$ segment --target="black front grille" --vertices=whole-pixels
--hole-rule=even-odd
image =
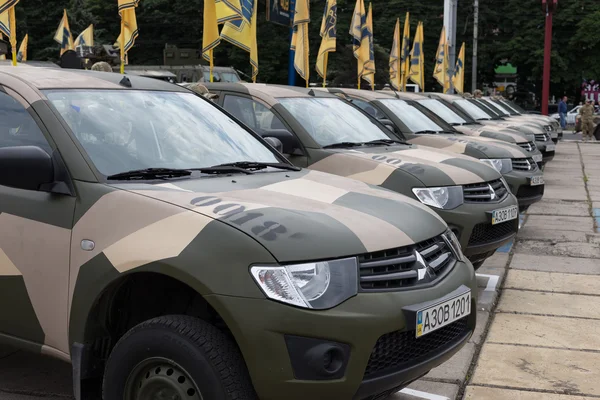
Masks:
[[[523,143],[518,143],[518,147],[519,146],[529,152],[532,152],[536,150],[537,148],[534,142],[525,142]]]
[[[452,268],[456,261],[451,249],[442,236],[438,237],[410,246],[371,253],[359,256],[360,270],[360,286],[363,292],[395,291],[432,282],[443,275]],[[423,273],[424,266],[418,259],[418,254],[429,267],[427,275],[419,280],[419,269]]]
[[[493,181],[475,184],[465,185],[463,187],[464,199],[465,203],[501,202],[507,195],[508,191],[501,179]]]
[[[545,185],[540,185],[534,186],[524,185],[519,188],[519,189],[517,193],[517,199],[530,198],[540,196],[544,194],[544,189]]]
[[[485,245],[483,244],[493,243],[507,238],[515,234],[518,230],[519,218],[511,221],[507,221],[493,226],[491,223],[483,223],[475,225],[469,240],[468,246]]]
[[[468,317],[465,317],[436,331],[430,333],[417,339],[415,330],[391,332],[380,337],[376,343],[373,349],[364,374],[364,379],[372,378],[375,374],[382,374],[406,368],[409,364],[417,364],[420,360],[430,358],[431,354],[455,341],[468,332]]]
[[[512,161],[513,170],[526,171],[534,171],[538,170],[538,168],[537,163],[532,159],[534,158],[514,158],[510,161]]]

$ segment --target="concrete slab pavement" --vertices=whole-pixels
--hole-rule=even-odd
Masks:
[[[464,399],[575,400],[600,398],[600,339],[597,334],[600,329],[600,311],[596,305],[600,296],[600,239],[595,232],[598,224],[591,202],[598,192],[600,205],[600,190],[591,190],[589,184],[592,179],[600,181],[600,146],[584,146],[560,143],[556,153],[566,149],[586,172],[586,178],[579,186],[572,184],[548,187],[543,201],[529,210],[526,226],[519,233],[498,305],[490,317],[492,322],[484,343],[464,392]],[[561,182],[559,167],[563,167],[570,175],[577,167],[566,168],[561,161],[545,171],[548,176],[547,182]],[[575,150],[583,156],[576,158]]]

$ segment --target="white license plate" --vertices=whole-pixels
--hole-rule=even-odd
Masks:
[[[470,314],[471,312],[471,293],[470,291],[452,299],[419,311],[417,313],[417,322],[416,337],[418,338],[441,328],[449,324]]]
[[[506,208],[492,211],[492,225],[494,225],[508,221],[518,218],[518,206],[513,206]]]
[[[535,162],[541,162],[543,159],[543,155],[541,154],[536,154],[538,155],[533,155],[533,157],[532,157]]]
[[[543,185],[545,182],[543,176],[536,176],[530,178],[530,185],[533,186]]]
[[[555,151],[556,147],[557,146],[553,144],[549,144],[547,145],[546,146],[546,151]]]

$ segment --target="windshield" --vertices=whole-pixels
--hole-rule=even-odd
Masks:
[[[465,124],[468,122],[460,116],[440,101],[433,99],[425,99],[421,100],[418,100],[418,103],[422,105],[437,115],[441,118],[446,122],[452,125],[460,125]]]
[[[512,101],[505,100],[502,102],[517,112],[521,114],[525,114],[528,113],[524,109],[514,102]]]
[[[479,101],[475,100],[480,105],[484,108],[486,112],[494,116],[495,117],[501,117],[509,114],[507,114],[503,113],[503,112],[488,101],[481,99]]]
[[[474,104],[465,99],[455,100],[455,104],[459,107],[471,117],[476,120],[490,120],[492,117],[485,112]]]
[[[223,82],[234,82],[232,83],[238,82],[240,81],[239,77],[234,73],[230,72],[221,72],[220,74],[222,83]]]
[[[171,92],[120,90],[62,90],[46,92],[47,97],[67,123],[98,170],[106,176],[128,171],[147,168],[171,168],[180,169],[203,168],[221,164],[244,161],[267,162],[280,162],[272,152],[244,129],[208,102],[192,94]]]
[[[326,146],[342,142],[361,143],[382,139],[389,139],[391,138],[368,117],[358,110],[341,99],[333,98],[280,98],[280,102],[307,131],[315,141],[322,146]]]
[[[500,101],[486,100],[487,102],[492,104],[492,105],[498,109],[505,115],[515,115],[519,114],[517,113],[505,104]]]
[[[422,112],[414,106],[409,104],[405,100],[391,99],[379,100],[386,106],[409,128],[411,132],[416,133],[423,131],[430,131],[439,132],[445,130],[438,125]]]

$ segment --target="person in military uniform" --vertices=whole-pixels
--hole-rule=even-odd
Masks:
[[[113,72],[112,67],[107,62],[101,61],[99,62],[97,62],[92,65],[91,70],[95,71],[108,72]]]
[[[593,137],[594,126],[593,124],[594,106],[592,105],[591,100],[586,100],[586,104],[580,108],[579,113],[581,117],[582,128],[583,136],[583,141],[586,141],[588,136],[592,141]]]
[[[195,82],[186,87],[188,88],[188,89],[198,94],[211,100],[212,100],[218,97],[215,93],[210,93],[206,86],[198,82]]]

